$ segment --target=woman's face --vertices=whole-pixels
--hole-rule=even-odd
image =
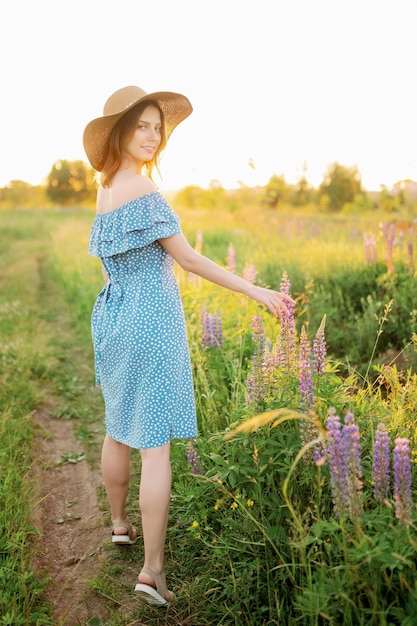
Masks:
[[[146,107],[138,119],[134,132],[126,142],[123,148],[123,155],[140,167],[146,162],[150,161],[154,156],[161,142],[161,130],[162,124],[160,111],[155,106],[151,105]]]

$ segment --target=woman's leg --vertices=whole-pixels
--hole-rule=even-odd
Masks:
[[[106,491],[110,506],[112,522],[116,522],[120,520],[127,520],[127,515],[125,507],[129,484],[130,472],[130,447],[117,441],[106,435],[102,448],[101,469]],[[121,526],[114,529],[114,534],[126,534],[126,527]]]
[[[144,565],[150,568],[159,575],[164,571],[164,554],[171,490],[170,443],[161,446],[140,450],[142,462],[139,503],[141,512],[144,546]],[[152,584],[152,578],[142,571],[139,575],[139,582],[146,584]],[[165,599],[170,600],[173,595],[169,591]]]

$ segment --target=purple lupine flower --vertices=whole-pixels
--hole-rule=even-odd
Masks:
[[[299,374],[300,392],[302,407],[303,409],[308,410],[314,406],[314,400],[312,376],[311,349],[310,343],[304,325],[301,331],[299,346]]]
[[[409,440],[406,438],[396,438],[394,447],[393,460],[394,484],[394,498],[395,516],[403,524],[408,524],[411,520],[412,505],[411,476],[411,464]]]
[[[245,266],[242,273],[242,277],[249,282],[253,284],[255,284],[257,273],[257,271],[253,263],[249,263],[251,264],[245,264]]]
[[[314,339],[313,344],[313,372],[318,375],[322,375],[325,369],[327,349],[325,337],[325,329],[326,315],[324,315],[321,322]]]
[[[236,256],[235,249],[232,242],[231,244],[230,242],[228,249],[227,261],[227,265],[228,269],[231,273],[236,274]]]
[[[360,455],[360,440],[359,427],[355,424],[353,414],[349,411],[345,416],[343,430],[342,428],[343,444],[345,459],[347,507],[347,513],[352,521],[359,519],[361,509],[360,504],[360,497],[362,490],[362,471]]]
[[[196,446],[195,440],[190,440],[192,441],[188,444],[187,453],[187,458],[189,462],[191,473],[193,475],[202,475],[205,473],[201,467]]]
[[[346,476],[345,459],[341,421],[334,408],[329,408],[326,421],[327,441],[327,458],[330,471],[331,489],[335,515],[339,517],[346,511]]]
[[[296,353],[295,330],[295,306],[287,303],[288,315],[283,313],[281,319],[280,356],[280,366],[285,374],[294,371],[296,364]],[[290,296],[290,287],[291,285],[286,271],[283,271],[282,280],[280,287],[280,291]]]
[[[373,492],[375,500],[381,503],[386,499],[388,495],[390,478],[389,479],[390,465],[390,446],[388,433],[384,424],[379,423],[375,435],[375,439],[373,455],[373,472],[374,488]]]
[[[202,331],[201,338],[203,350],[209,347],[217,347],[221,348],[223,344],[223,337],[221,317],[217,314],[213,315],[202,309],[200,316],[201,330]]]
[[[255,344],[255,350],[251,360],[251,368],[247,378],[248,398],[248,402],[256,406],[264,400],[266,392],[264,376],[264,363],[265,341],[266,343],[264,325],[261,317],[256,316],[251,320],[252,338]]]

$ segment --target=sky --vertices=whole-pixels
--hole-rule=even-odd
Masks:
[[[161,161],[161,190],[172,190],[195,184],[206,188],[213,180],[228,188],[266,184],[272,175],[284,176],[290,184],[305,176],[314,187],[319,185],[332,162],[358,169],[365,189],[376,190],[404,179],[417,180],[417,96],[416,79],[417,49],[415,0],[158,0],[89,0],[60,3],[55,0],[7,0],[1,3],[0,180],[0,188],[14,179],[42,185],[56,160],[87,160],[82,143],[83,130],[90,120],[101,115],[106,98],[125,85],[137,85],[147,91],[175,91],[187,95],[195,110],[173,133]]]

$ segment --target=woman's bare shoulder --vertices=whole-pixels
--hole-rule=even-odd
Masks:
[[[126,178],[116,178],[109,188],[99,187],[97,197],[97,213],[105,213],[113,210],[137,198],[158,191],[155,185],[148,177],[139,174]]]

